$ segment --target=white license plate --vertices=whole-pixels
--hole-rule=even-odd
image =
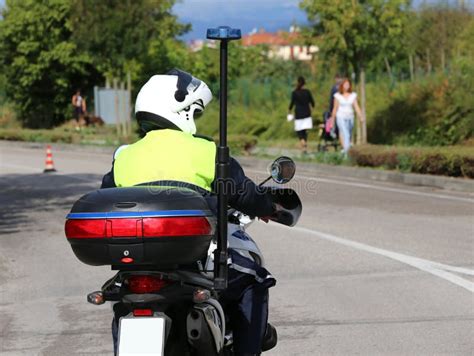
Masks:
[[[138,317],[129,316],[120,318],[118,341],[118,356],[162,356],[164,353],[165,329],[165,319],[162,317]]]

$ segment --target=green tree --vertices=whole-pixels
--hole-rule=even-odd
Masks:
[[[411,24],[411,31],[407,34],[410,39],[408,48],[420,59],[425,71],[428,73],[436,69],[443,71],[447,69],[452,59],[458,56],[455,50],[455,44],[457,39],[472,19],[473,17],[472,11],[462,6],[454,6],[441,2],[435,4],[423,6],[420,10],[414,12]]]
[[[179,23],[175,15],[170,12],[176,0],[104,0],[100,1],[92,0],[75,0],[73,4],[73,39],[80,49],[88,53],[99,71],[108,77],[117,77],[124,78],[128,71],[132,74],[132,79],[142,82],[147,79],[150,75],[167,70],[175,66],[182,66],[188,53],[183,43],[177,42],[176,37],[188,31],[190,26]]]
[[[351,70],[358,74],[360,84],[362,109],[365,115],[365,71],[375,61],[388,57],[397,51],[402,45],[401,41],[410,1],[402,0],[301,0],[300,7],[305,10],[311,23],[312,29],[322,53],[327,58],[335,58],[347,72]],[[361,141],[366,143],[366,128],[365,123],[362,128]]]
[[[26,126],[35,128],[48,127],[61,123],[67,115],[72,91],[77,87],[85,85],[98,76],[88,56],[80,53],[74,43],[70,41],[72,31],[70,18],[71,12],[70,2],[66,0],[37,1],[33,0],[7,0],[0,23],[0,66],[6,78],[6,97],[15,104],[18,116]]]
[[[95,85],[103,82],[104,77],[117,77],[123,80],[128,72],[135,82],[142,83],[152,75],[182,64],[187,60],[188,52],[184,44],[175,39],[190,27],[178,23],[177,18],[170,12],[175,0],[107,0],[101,1],[87,0],[8,0],[0,18],[0,65],[6,79],[6,95],[16,106],[19,117],[26,126],[35,128],[56,126],[70,116],[70,101],[73,91],[79,87],[90,89]]]

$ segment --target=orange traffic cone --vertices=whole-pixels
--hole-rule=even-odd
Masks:
[[[49,145],[47,145],[46,150],[46,157],[44,173],[52,172],[56,172],[56,170],[54,167],[54,165],[52,155],[51,146]]]

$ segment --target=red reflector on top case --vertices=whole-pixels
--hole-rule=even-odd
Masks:
[[[121,259],[121,262],[124,263],[129,264],[127,263],[131,263],[135,260],[134,259],[129,257],[125,257]]]
[[[102,238],[106,236],[106,225],[105,220],[101,219],[82,219],[78,220],[66,220],[65,231],[67,238]]]
[[[182,236],[205,235],[210,235],[212,231],[211,225],[210,225],[208,220],[204,217],[162,217],[158,218],[143,218],[143,236],[146,237],[173,236]]]

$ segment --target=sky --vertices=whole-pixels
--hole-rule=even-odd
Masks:
[[[206,28],[224,25],[240,28],[243,34],[250,32],[254,28],[262,28],[270,32],[282,29],[288,30],[292,23],[302,24],[306,24],[307,20],[305,12],[298,8],[300,0],[178,0],[178,2],[174,7],[173,12],[179,17],[181,21],[192,25],[192,30],[182,38],[186,40],[201,38],[205,38]],[[459,0],[412,0],[413,7],[418,7],[423,4],[444,3],[455,3]],[[474,5],[474,0],[464,0],[466,5]]]
[[[181,21],[192,25],[192,30],[184,36],[185,40],[200,38],[205,38],[206,29],[210,27],[217,27],[221,25],[225,25],[242,29],[243,34],[249,32],[255,28],[262,28],[270,32],[282,29],[288,30],[292,23],[302,24],[306,23],[306,14],[298,6],[299,0],[182,0],[174,6],[173,12],[179,17]]]

